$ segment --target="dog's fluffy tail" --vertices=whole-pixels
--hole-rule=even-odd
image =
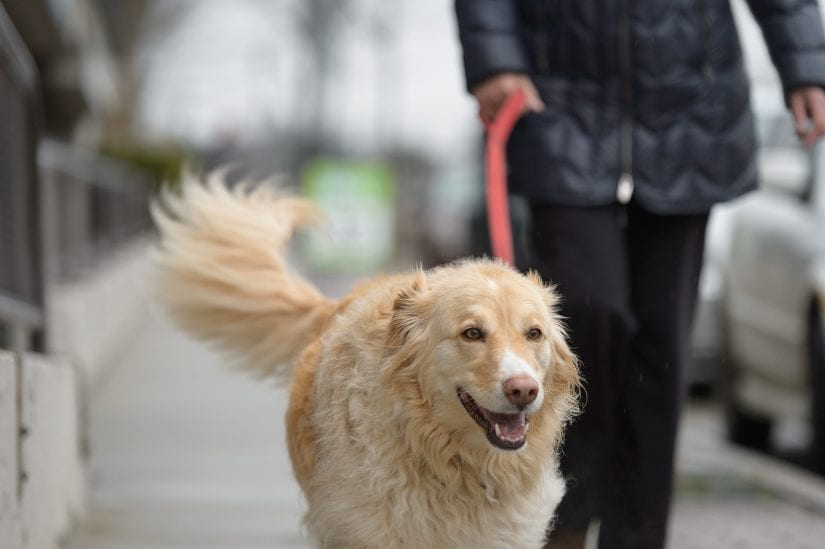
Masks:
[[[329,321],[335,308],[335,303],[321,295],[312,285],[287,270],[282,253],[296,227],[316,222],[320,216],[312,203],[299,198],[284,196],[271,186],[261,185],[253,187],[241,184],[230,190],[218,173],[203,181],[191,175],[185,176],[179,192],[167,191],[152,205],[152,214],[161,235],[158,293],[176,321],[182,328],[199,338],[216,343],[239,358],[242,366],[260,375],[289,374],[301,351],[317,337]]]

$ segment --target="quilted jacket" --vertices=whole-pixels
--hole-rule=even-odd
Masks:
[[[455,0],[468,90],[496,73],[508,71],[530,74],[547,107],[543,113],[529,113],[518,122],[508,145],[510,190],[541,202],[574,206],[603,205],[632,199],[651,211],[664,214],[704,213],[715,203],[739,196],[756,186],[754,121],[749,105],[749,83],[743,67],[741,48],[729,0]],[[802,85],[825,85],[825,41],[819,9],[815,0],[748,0],[751,9],[761,27],[786,93]]]

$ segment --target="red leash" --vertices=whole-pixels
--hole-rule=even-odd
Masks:
[[[508,202],[506,163],[506,145],[513,127],[522,114],[526,100],[524,90],[518,89],[509,96],[492,121],[482,120],[487,132],[485,149],[486,163],[486,188],[488,224],[493,255],[512,266],[515,264],[514,257],[513,242]]]

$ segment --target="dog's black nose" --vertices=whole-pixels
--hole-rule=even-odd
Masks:
[[[508,401],[515,405],[520,407],[528,405],[534,401],[538,397],[539,388],[538,383],[530,376],[526,374],[520,374],[507,379],[503,383],[503,391]]]

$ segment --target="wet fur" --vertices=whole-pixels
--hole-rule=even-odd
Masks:
[[[433,270],[378,277],[365,282],[339,302],[324,297],[306,281],[288,271],[281,254],[294,228],[318,219],[311,203],[283,196],[266,186],[227,188],[217,175],[204,182],[189,177],[178,194],[167,193],[152,209],[163,240],[159,256],[161,296],[180,325],[194,335],[221,345],[262,376],[281,375],[291,386],[286,419],[289,451],[295,475],[309,503],[304,523],[315,546],[332,548],[447,547],[542,547],[549,519],[565,491],[556,460],[564,425],[575,411],[579,372],[555,312],[556,296],[536,275],[523,276],[495,260],[468,260]],[[493,447],[460,404],[455,392],[460,385],[485,402],[496,402],[499,389],[497,367],[506,348],[527,362],[543,385],[543,402],[531,417],[526,446],[515,452]],[[467,342],[459,335],[467,323],[483,325],[487,336],[483,342]],[[545,334],[541,341],[526,341],[523,332],[538,323]]]

